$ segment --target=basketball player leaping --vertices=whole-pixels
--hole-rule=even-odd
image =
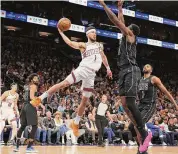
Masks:
[[[151,75],[153,70],[152,66],[148,64],[144,66],[143,70],[144,76],[140,79],[138,89],[139,104],[138,106],[141,113],[141,116],[144,124],[148,122],[151,118],[155,112],[156,108],[157,93],[157,89],[158,89],[167,96],[167,97],[175,106],[178,111],[178,105],[177,105],[175,100],[162,83],[160,79],[157,77],[153,75]],[[129,126],[130,131],[132,132],[132,136],[135,138],[136,137],[136,133],[134,127],[135,126],[131,123]],[[143,152],[142,149],[139,150],[144,153],[141,153],[143,154],[147,154],[147,152]],[[141,154],[140,152],[136,153],[139,154]]]
[[[8,123],[12,125],[12,136],[11,134],[10,142],[14,142],[13,141],[16,136],[17,132],[17,124],[16,117],[14,113],[15,110],[17,114],[17,116],[19,116],[19,112],[18,109],[17,104],[19,97],[18,93],[17,92],[17,85],[16,83],[12,83],[11,86],[11,90],[5,91],[0,98],[0,103],[2,103],[0,108],[0,134],[1,134],[5,126],[5,121],[8,120]]]
[[[86,30],[86,35],[88,39],[88,43],[80,42],[74,42],[69,39],[60,29],[58,29],[59,33],[62,37],[66,44],[75,49],[81,50],[80,51],[82,56],[82,60],[80,63],[79,67],[73,71],[72,72],[65,80],[53,86],[47,91],[41,95],[38,99],[34,99],[33,102],[37,101],[42,100],[50,95],[54,93],[58,90],[69,86],[74,83],[76,83],[82,80],[82,88],[83,94],[82,99],[80,105],[78,109],[78,113],[71,126],[73,130],[75,136],[79,135],[78,131],[78,127],[80,119],[81,115],[82,116],[86,106],[86,104],[89,98],[90,97],[94,87],[94,82],[96,74],[96,73],[100,68],[103,62],[107,70],[107,74],[111,79],[112,77],[112,73],[108,64],[107,58],[104,53],[103,50],[103,46],[100,42],[96,42],[96,29],[93,27],[88,27]]]
[[[140,28],[136,25],[132,24],[128,27],[125,26],[125,24],[122,12],[122,1],[119,0],[118,4],[119,8],[118,7],[119,10],[118,17],[110,10],[104,2],[104,0],[99,0],[100,3],[103,7],[106,13],[109,18],[121,31],[123,35],[123,36],[120,43],[120,48],[118,54],[119,79],[119,93],[121,97],[121,101],[125,111],[132,122],[137,131],[137,137],[140,144],[140,148],[145,151],[147,151],[147,148],[151,139],[152,134],[151,133],[147,134],[147,132],[145,129],[144,122],[143,124],[141,114],[140,112],[137,105],[136,106],[136,101],[138,82],[141,77],[141,72],[138,66],[137,67],[136,56],[137,51],[136,48],[136,36],[138,36],[140,32]]]

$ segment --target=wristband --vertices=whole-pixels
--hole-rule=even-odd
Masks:
[[[105,68],[108,70],[110,70],[110,67],[108,66]]]

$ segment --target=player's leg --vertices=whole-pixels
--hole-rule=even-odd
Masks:
[[[60,89],[62,89],[71,85],[71,84],[79,82],[81,79],[80,80],[81,75],[80,77],[81,68],[79,66],[76,70],[72,71],[70,75],[68,75],[66,79],[59,83],[54,85],[45,92],[40,96],[39,97],[41,101],[54,93]],[[35,99],[34,101],[36,101]]]
[[[5,120],[4,119],[0,119],[0,133],[1,135],[3,131],[5,126]]]
[[[18,152],[19,150],[20,141],[22,134],[25,129],[27,125],[26,115],[25,110],[25,106],[27,105],[24,105],[21,111],[20,117],[20,121],[21,125],[18,131],[17,132],[17,137],[16,146],[14,150],[14,152]]]
[[[73,122],[71,127],[72,127],[74,134],[74,135],[78,136],[79,134],[78,130],[78,126],[80,121],[80,119],[84,112],[89,98],[91,95],[93,91],[94,83],[95,75],[97,75],[93,72],[88,72],[88,70],[85,71],[87,72],[84,72],[86,75],[85,79],[83,75],[84,80],[83,78],[82,83],[82,92],[83,90],[82,95],[83,95],[82,98],[81,102],[78,108],[78,112],[76,117],[74,118],[74,122]]]
[[[139,110],[141,113],[142,120],[144,124],[145,125],[153,115],[155,111],[156,107],[155,102],[154,104],[153,103],[151,104],[146,105],[148,104],[142,104],[144,105],[140,104],[138,106]],[[129,129],[131,132],[133,137],[136,141],[139,147],[139,143],[137,138],[137,134],[135,130],[135,128],[132,122],[131,124],[130,122]],[[141,153],[143,154],[147,154],[146,150],[145,152]],[[141,154],[139,151],[139,149],[137,153],[137,154]]]
[[[147,133],[145,129],[145,127],[142,121],[141,114],[139,110],[137,105],[136,104],[136,100],[137,92],[138,82],[141,77],[141,74],[139,68],[135,67],[130,67],[132,68],[125,69],[123,72],[124,80],[123,78],[123,83],[121,91],[121,101],[124,109],[130,119],[134,125],[137,129],[137,135],[139,138],[140,134],[142,138],[143,139],[138,141],[141,143],[142,143],[142,140],[143,140],[143,142],[147,135]]]
[[[8,111],[4,109],[3,108],[2,106],[0,109],[0,135],[4,129],[5,125],[5,120],[7,119],[8,115]]]
[[[149,121],[155,112],[156,108],[156,103],[149,103],[151,104],[139,105],[139,109],[141,113],[142,118],[144,125]],[[143,152],[147,151],[149,145],[149,141],[150,142],[152,137],[152,133],[150,132],[144,142],[139,148],[139,151],[143,153]]]
[[[35,139],[35,136],[37,128],[37,113],[36,108],[31,105],[32,104],[27,104],[26,109],[25,108],[26,113],[27,125],[31,125],[32,127],[32,129],[30,133],[29,134],[29,141],[27,147],[26,152],[37,152],[32,146]]]
[[[11,141],[13,141],[17,134],[17,123],[15,115],[13,111],[9,114],[8,121],[8,123],[11,124],[12,130],[12,134],[10,140]]]

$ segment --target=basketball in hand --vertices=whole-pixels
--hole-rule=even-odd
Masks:
[[[71,25],[71,21],[67,18],[63,18],[59,20],[57,26],[61,31],[66,31],[70,29]]]

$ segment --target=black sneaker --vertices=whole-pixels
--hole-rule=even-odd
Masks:
[[[102,144],[98,144],[98,147],[105,147],[105,144],[103,142]]]
[[[141,153],[138,151],[137,150],[137,154],[148,154],[148,152],[145,152]]]

